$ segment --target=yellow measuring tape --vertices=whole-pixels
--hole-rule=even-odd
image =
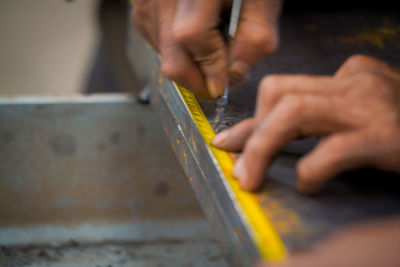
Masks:
[[[214,138],[215,134],[203,112],[198,102],[193,93],[175,83],[177,88],[196,124],[200,133],[208,146],[219,165],[239,204],[245,216],[249,227],[250,235],[262,258],[268,261],[273,262],[284,260],[287,254],[285,246],[272,224],[262,209],[259,203],[253,193],[245,191],[241,189],[238,180],[234,178],[232,174],[233,166],[233,162],[227,153],[210,145],[212,139]]]
[[[275,262],[284,260],[287,255],[285,246],[272,224],[260,206],[255,196],[251,193],[241,189],[238,181],[232,176],[233,165],[233,161],[226,152],[218,149],[210,145],[212,139],[214,138],[215,134],[203,112],[197,100],[192,92],[174,83],[185,103],[197,127],[205,142],[213,154],[234,194],[236,199],[240,205],[248,225],[249,232],[252,239],[260,254],[261,258],[270,262]],[[135,4],[135,0],[131,0],[132,6]]]

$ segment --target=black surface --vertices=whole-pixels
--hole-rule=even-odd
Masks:
[[[283,11],[280,28],[280,45],[278,51],[272,55],[258,62],[251,71],[250,79],[244,84],[232,90],[229,95],[229,104],[224,124],[230,126],[253,115],[258,84],[263,77],[269,74],[294,74],[299,73],[317,75],[332,75],[349,56],[356,54],[361,54],[373,56],[383,60],[395,66],[400,68],[400,9],[392,9],[390,5],[385,9],[367,8],[361,9],[338,7],[329,10],[324,6],[319,5],[312,10],[298,10],[292,6]],[[199,99],[207,117],[211,119],[215,114],[215,102]],[[373,43],[377,35],[382,36],[383,48]],[[396,31],[395,35],[387,34],[381,34],[382,30]]]
[[[376,7],[376,3],[366,2],[363,8],[357,8],[353,1],[347,8],[340,6],[327,7],[324,0],[325,6],[312,5],[312,1],[306,1],[310,8],[294,4],[284,11],[281,24],[281,44],[278,52],[258,63],[251,72],[251,78],[247,83],[232,91],[229,96],[229,103],[224,120],[225,128],[251,116],[254,111],[258,83],[264,75],[280,73],[301,73],[317,75],[332,75],[348,57],[354,54],[363,54],[380,58],[395,66],[400,67],[400,12],[391,5],[384,5],[386,1],[380,2],[382,6]],[[342,225],[400,213],[399,176],[369,169],[357,170],[345,173],[328,183],[319,194],[311,196],[298,194],[295,189],[296,172],[295,168],[298,157],[312,149],[317,142],[316,138],[297,141],[284,148],[285,153],[280,154],[266,175],[267,181],[264,188],[267,196],[266,201],[277,201],[286,209],[295,211],[306,228],[299,232],[281,233],[282,238],[290,249],[304,248],[323,238]],[[200,99],[199,101],[208,118],[212,120],[215,110],[215,103]],[[267,202],[262,206],[268,206]]]

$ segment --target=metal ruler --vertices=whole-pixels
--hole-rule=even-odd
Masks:
[[[232,174],[233,166],[233,161],[226,151],[221,150],[214,147],[210,144],[215,134],[200,106],[196,98],[192,92],[175,83],[176,86],[200,133],[218,164],[231,190],[231,195],[233,203],[238,203],[238,208],[249,233],[262,259],[272,262],[281,261],[285,259],[287,255],[287,251],[283,242],[276,231],[253,194],[253,193],[245,191],[241,189],[238,180],[234,178]]]
[[[272,224],[256,199],[254,194],[241,189],[238,181],[233,177],[232,172],[234,163],[226,151],[220,150],[214,147],[210,144],[215,135],[211,126],[197,100],[193,93],[187,89],[173,82],[185,104],[185,105],[198,129],[208,148],[211,152],[217,163],[225,179],[226,184],[233,202],[238,210],[242,220],[246,226],[247,231],[259,253],[261,259],[271,262],[278,262],[284,260],[287,255],[287,250],[283,242]],[[235,34],[240,11],[241,1],[235,0],[233,3],[229,33],[232,37]],[[133,7],[135,1],[131,0]]]

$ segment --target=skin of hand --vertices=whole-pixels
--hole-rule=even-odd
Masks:
[[[236,83],[246,76],[253,64],[260,59],[274,52],[278,44],[277,24],[280,13],[282,0],[242,0],[242,4],[237,31],[232,41],[227,45],[221,32],[218,28],[221,15],[228,12],[233,0],[137,0],[130,18],[142,34],[160,54],[161,60],[161,71],[166,76],[199,95],[209,98],[215,98],[223,94],[228,74],[232,84]]]
[[[339,232],[309,251],[303,252],[293,253],[287,262],[279,265],[266,265],[261,263],[256,266],[260,267],[264,266],[275,267],[353,267],[357,266],[368,267],[378,267],[382,266],[389,267],[400,267],[400,218],[392,218],[381,221],[349,227]]]
[[[317,135],[323,137],[317,146],[300,160],[297,166],[297,189],[304,193],[313,193],[319,190],[326,181],[343,171],[365,166],[373,167],[390,172],[400,173],[400,70],[374,58],[360,55],[356,55],[349,58],[333,76],[283,75],[267,75],[260,84],[258,93],[255,117],[244,121],[217,135],[212,142],[215,147],[231,151],[244,151],[234,166],[233,175],[240,180],[241,187],[246,190],[257,190],[262,183],[264,175],[276,155],[282,147],[292,140],[304,137]]]

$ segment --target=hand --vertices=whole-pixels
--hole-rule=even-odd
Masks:
[[[144,36],[161,55],[161,69],[163,74],[198,94],[208,98],[215,98],[223,94],[227,78],[228,68],[232,83],[246,75],[252,65],[258,60],[271,53],[276,49],[278,41],[277,24],[282,0],[243,0],[237,31],[235,36],[228,47],[224,41],[223,36],[218,28],[220,16],[229,9],[232,0],[137,0],[132,13],[132,20]]]
[[[372,223],[365,225],[351,227],[343,230],[326,241],[317,246],[312,250],[308,252],[294,253],[286,263],[279,265],[267,265],[261,264],[257,266],[284,267],[359,267],[400,267],[400,218],[387,219],[378,223]]]
[[[316,135],[325,135],[314,150],[300,160],[297,166],[297,189],[309,193],[316,192],[327,180],[343,171],[365,166],[375,167],[383,170],[400,173],[400,71],[374,58],[358,55],[347,60],[334,76],[280,75],[271,75],[264,78],[259,87],[255,117],[240,123],[216,136],[212,143],[217,147],[228,150],[245,150],[235,165],[234,176],[238,178],[242,187],[248,190],[255,190],[261,185],[266,170],[279,150],[290,141],[299,138]]]

